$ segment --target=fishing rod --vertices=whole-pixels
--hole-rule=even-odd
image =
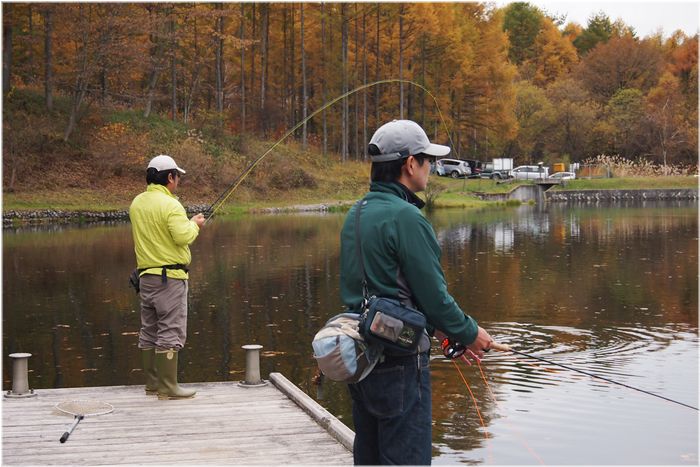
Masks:
[[[682,402],[677,401],[661,395],[642,389],[622,383],[588,372],[556,362],[540,357],[512,349],[509,345],[492,342],[490,348],[500,351],[506,352],[510,352],[532,359],[538,360],[548,364],[557,366],[598,379],[646,394],[698,411],[698,408]]]
[[[418,87],[431,97],[434,102],[441,121],[450,141],[450,145],[454,147],[451,135],[437,101],[436,97],[424,86],[413,81],[402,79],[384,79],[360,86],[337,97],[312,113],[307,117],[298,123],[286,133],[268,149],[251,163],[243,171],[216,199],[204,212],[207,213],[205,223],[210,219],[213,215],[226,201],[229,197],[257,165],[280,144],[308,121],[337,102],[350,96],[355,93],[377,85],[397,83],[408,84]]]

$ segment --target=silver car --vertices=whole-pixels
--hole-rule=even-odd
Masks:
[[[576,176],[574,172],[558,172],[553,174],[549,177],[552,179],[569,180],[577,179],[576,178]]]
[[[471,169],[467,161],[452,159],[441,159],[436,162],[436,171],[439,176],[449,176],[453,178],[458,178],[471,175]]]
[[[523,166],[519,166],[511,170],[509,176],[517,180],[531,180],[544,179],[548,178],[549,168],[544,166],[532,165],[527,165]]]

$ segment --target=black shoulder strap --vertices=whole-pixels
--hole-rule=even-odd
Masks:
[[[355,237],[356,251],[362,275],[362,292],[365,304],[362,305],[364,306],[369,299],[368,287],[362,252],[360,228],[360,217],[362,206],[368,202],[364,198],[356,203],[355,224]]]

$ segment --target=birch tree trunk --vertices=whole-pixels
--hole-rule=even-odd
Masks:
[[[10,3],[4,3],[3,22],[3,81],[3,94],[7,93],[10,89],[10,77],[12,53],[12,33],[11,14],[13,5]]]
[[[44,18],[44,90],[45,104],[48,111],[53,111],[53,66],[52,61],[53,57],[52,52],[53,16],[51,6],[46,6],[43,12]]]
[[[269,26],[269,4],[262,4],[261,7],[262,22],[261,31],[261,51],[262,55],[261,68],[260,108],[261,114],[264,120],[263,126],[267,127],[266,123],[267,119],[265,111],[266,90],[267,84],[268,58]]]
[[[421,83],[424,87],[426,83],[426,41],[424,37],[421,41]],[[426,109],[425,102],[425,92],[420,93],[421,97],[421,126],[425,127],[425,113]]]
[[[307,150],[307,126],[306,121],[308,109],[308,102],[307,83],[306,70],[305,47],[304,38],[305,40],[304,17],[304,3],[301,3],[300,18],[301,37],[300,48],[301,57],[302,77],[302,120],[304,121],[302,129],[302,149]]]
[[[363,93],[363,116],[362,149],[363,160],[367,161],[367,149],[368,141],[367,136],[368,114],[368,93],[366,88]],[[362,40],[363,54],[363,85],[367,86],[368,80],[367,51],[366,9],[365,11],[364,9],[362,22],[363,26]]]
[[[145,106],[143,117],[147,118],[149,117],[152,109],[152,104],[156,86],[160,75],[160,71],[158,67],[154,66],[151,71],[149,81]]]
[[[399,79],[402,80],[403,78],[403,40],[404,42],[403,33],[403,16],[404,8],[402,4],[399,10]],[[404,119],[404,83],[400,81],[400,112],[399,110],[400,119]]]
[[[241,118],[240,129],[242,133],[245,133],[246,127],[246,97],[245,74],[245,47],[241,45],[240,75],[241,91]],[[242,2],[240,5],[240,34],[239,34],[241,42],[243,42],[245,37],[244,9],[244,5]]]
[[[341,3],[341,45],[342,67],[342,94],[348,93],[348,79],[347,75],[348,69],[348,23],[346,13],[346,3]],[[349,115],[348,100],[346,96],[343,100],[342,109],[341,138],[341,161],[346,161],[348,157],[348,121]]]
[[[194,61],[190,84],[188,91],[185,97],[185,102],[183,106],[183,120],[185,124],[188,124],[194,97],[197,91],[200,79],[201,66],[199,45],[198,41],[197,22],[196,16],[194,19],[194,55],[193,53]]]
[[[171,119],[175,122],[177,115],[177,81],[176,58],[176,50],[175,27],[175,20],[171,19],[170,23],[171,43],[171,55],[170,59],[171,77]]]
[[[289,60],[288,55],[288,42],[289,16],[289,12],[286,4],[283,8],[283,64],[282,68],[284,71],[284,77],[283,84],[280,90],[279,97],[282,107],[283,114],[288,120],[289,111],[289,107],[287,99],[289,91],[289,74],[287,73]]]
[[[290,68],[288,72],[290,79],[290,87],[288,96],[289,106],[289,120],[288,124],[290,127],[294,126],[296,119],[296,113],[297,109],[296,104],[296,94],[295,51],[295,40],[294,33],[295,29],[294,10],[294,4],[290,4],[290,9]]]
[[[216,108],[219,115],[219,121],[221,125],[223,120],[224,100],[224,66],[223,62],[224,44],[224,28],[223,3],[217,3],[216,8],[219,12],[219,16],[217,17],[216,30],[217,37],[216,40],[215,65],[215,82],[216,88],[215,92],[216,100]]]
[[[358,16],[358,4],[355,2],[354,21],[354,68],[352,85],[353,89],[357,87],[359,72],[359,47]],[[359,115],[359,93],[354,93],[354,115],[352,129],[353,127],[353,156],[355,159],[359,159],[360,150],[359,143],[359,124],[360,120]]]
[[[323,1],[321,4],[321,60],[322,74],[321,78],[322,96],[323,105],[325,106],[327,98],[327,90],[326,85],[327,77],[326,56],[325,52],[326,48],[326,11],[325,4]],[[327,134],[327,114],[325,110],[322,113],[322,125],[323,129],[322,142],[322,153],[325,157],[327,154],[327,145],[328,141]]]
[[[36,73],[36,68],[34,48],[35,37],[33,15],[34,11],[31,4],[28,7],[28,29],[29,37],[31,44],[28,51],[29,71],[29,78],[30,82],[35,83],[37,78]]]
[[[84,13],[84,5],[79,6],[80,15],[82,40],[82,46],[79,50],[78,64],[78,70],[76,74],[76,81],[71,100],[69,120],[65,131],[63,141],[67,142],[75,127],[79,110],[87,91],[88,81],[88,58],[89,38],[88,25],[86,24]]]
[[[377,4],[376,13],[376,27],[375,50],[375,81],[379,81],[380,77],[380,4]],[[380,121],[380,86],[376,85],[375,87],[375,127],[379,127],[381,122]]]
[[[254,96],[255,90],[256,48],[257,41],[256,40],[256,3],[252,3],[251,20],[251,36],[252,44],[251,42],[250,65],[250,84],[248,88],[250,91],[250,96],[249,100],[251,101],[253,110],[255,107],[254,105],[256,101]]]

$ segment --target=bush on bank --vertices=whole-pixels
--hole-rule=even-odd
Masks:
[[[62,140],[62,124],[67,119],[68,103],[65,97],[57,96],[55,110],[47,114],[40,93],[27,89],[14,89],[5,99],[3,122],[3,210],[56,209],[98,211],[126,209],[134,196],[144,189],[144,170],[150,158],[163,152],[172,155],[187,171],[178,194],[185,205],[209,205],[241,175],[247,167],[275,143],[274,137],[266,140],[257,139],[245,134],[232,134],[211,115],[202,114],[188,126],[156,114],[145,118],[140,112],[115,106],[90,106],[82,118],[70,143]],[[362,160],[341,161],[337,154],[324,154],[315,146],[305,150],[290,137],[277,147],[245,178],[223,207],[224,212],[271,207],[353,200],[367,190],[370,163]],[[502,193],[511,190],[515,185],[487,180],[455,180],[432,177],[434,188],[428,194],[431,206],[463,206],[484,205],[474,193]],[[566,184],[566,189],[665,188],[697,186],[697,178],[680,176],[672,177],[636,177],[598,180],[576,180]],[[601,162],[628,168],[626,161],[612,158]],[[696,173],[696,169],[688,168],[683,172],[674,168],[671,173]]]

